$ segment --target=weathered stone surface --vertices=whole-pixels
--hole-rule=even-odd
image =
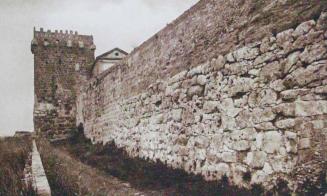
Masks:
[[[210,144],[214,147],[218,148],[218,149],[222,148],[223,144],[223,135],[222,133],[220,134],[216,134],[212,136]]]
[[[306,47],[304,51],[300,56],[301,61],[303,61],[305,63],[309,64],[315,61],[322,60],[320,59],[325,59],[327,56],[327,49],[324,45],[320,43],[316,43],[316,44]]]
[[[263,168],[267,158],[267,154],[265,152],[261,151],[253,151],[248,153],[246,158],[245,161],[251,168],[255,168],[258,169]]]
[[[273,130],[277,128],[272,124],[274,123],[268,122],[265,122],[255,125],[255,128],[259,130]]]
[[[280,93],[282,99],[287,100],[289,100],[298,98],[299,95],[304,95],[309,92],[309,89],[293,89],[291,90],[287,90]]]
[[[287,58],[287,59],[283,68],[283,73],[285,74],[289,73],[290,69],[291,71],[292,66],[293,66],[300,60],[300,56],[301,52],[299,51],[295,51],[297,52],[294,52],[290,54],[289,55]]]
[[[240,108],[236,108],[235,109],[233,100],[234,99],[229,98],[222,100],[222,101],[219,105],[220,111],[221,111],[225,112],[228,116],[233,117],[235,117],[241,110]]]
[[[287,140],[285,144],[286,150],[287,152],[292,153],[297,153],[298,149],[298,145],[297,134],[293,132],[287,131],[286,130],[285,135],[287,138]]]
[[[235,130],[237,126],[236,127],[236,123],[235,119],[226,115],[222,115],[221,117],[222,125],[221,123],[221,128],[224,130]]]
[[[55,110],[55,106],[53,104],[49,103],[36,103],[34,107],[34,116],[42,117],[43,116],[45,117],[46,116],[51,112]]]
[[[295,103],[295,115],[298,116],[311,116],[315,115],[326,114],[327,112],[327,101],[298,101],[296,102]]]
[[[192,86],[188,89],[187,94],[191,99],[194,95],[201,96],[203,95],[204,88],[201,86]]]
[[[246,165],[238,163],[234,164],[231,164],[231,170],[233,178],[235,183],[239,184],[243,183],[243,177],[246,172],[247,172],[247,168]]]
[[[277,92],[283,91],[286,87],[285,86],[283,83],[283,80],[275,80],[277,81],[273,81],[272,84],[271,82],[269,87],[276,91]]]
[[[235,59],[232,53],[230,53],[226,55],[226,58],[227,62],[231,63],[235,62]]]
[[[185,135],[180,135],[174,142],[174,144],[178,144],[182,146],[186,146],[189,140],[189,138]]]
[[[242,140],[242,139],[246,140],[250,140],[254,139],[255,133],[256,133],[255,129],[251,128],[247,128],[245,129],[239,130],[235,130],[230,133],[230,136],[232,140]]]
[[[264,106],[269,105],[276,104],[277,99],[277,95],[276,92],[275,92],[271,89],[265,89],[261,91],[259,95],[260,96],[259,105]]]
[[[308,138],[302,138],[304,139],[300,139],[299,142],[299,149],[306,149],[311,147],[311,140]]]
[[[234,80],[232,84],[228,87],[228,91],[227,89],[225,90],[229,92],[230,96],[234,96],[238,94],[239,93],[245,93],[250,91],[253,87],[254,82],[253,79],[249,78],[239,78],[238,80]]]
[[[157,115],[152,117],[150,121],[152,124],[160,124],[164,122],[164,115],[163,114],[159,114]]]
[[[276,104],[277,98],[277,94],[274,90],[270,89],[260,89],[256,91],[255,91],[250,94],[248,102],[249,102],[249,106],[253,107],[260,106],[266,106],[274,104]]]
[[[295,116],[295,103],[283,103],[279,105],[277,105],[277,106],[273,108],[273,110],[275,113],[279,113],[285,116]]]
[[[327,120],[315,120],[311,122],[313,124],[313,128],[316,129],[322,129],[326,127],[327,127]]]
[[[289,131],[286,131],[285,134],[288,139],[296,139],[297,138],[297,134],[293,132]]]
[[[182,119],[182,114],[183,110],[181,109],[176,109],[172,111],[172,119],[177,122],[180,122]]]
[[[266,122],[274,120],[276,116],[274,112],[270,109],[272,108],[265,108],[263,109],[259,108],[255,108],[254,110],[253,108],[252,118],[254,123],[258,124],[264,122]]]
[[[205,63],[200,65],[196,67],[195,67],[188,72],[187,75],[187,76],[192,77],[196,75],[204,74],[206,73],[209,66],[209,62],[207,62]]]
[[[226,65],[226,60],[224,56],[220,55],[219,55],[217,59],[213,59],[211,62],[211,65],[215,71],[222,70],[220,69],[224,68],[225,63]]]
[[[263,53],[267,53],[265,52],[276,50],[277,46],[276,41],[276,37],[265,37],[262,41],[260,47],[260,51]]]
[[[306,68],[300,68],[296,70],[286,77],[286,80],[284,81],[284,85],[290,87],[296,86],[296,85],[301,87],[306,85],[312,82],[323,79],[327,77],[327,72],[326,68],[327,64],[327,61],[323,60],[324,61],[315,62],[310,65]]]
[[[282,32],[277,34],[276,38],[277,38],[276,42],[278,46],[283,47],[281,48],[286,48],[290,46],[290,45],[294,40],[293,36],[292,35],[294,31],[293,29],[288,29],[290,30],[284,31]]]
[[[238,127],[243,128],[249,127],[253,127],[255,123],[253,121],[252,111],[248,110],[250,109],[244,109],[246,110],[242,110],[236,118],[236,120]]]
[[[261,80],[266,82],[270,81],[275,80],[281,77],[282,72],[280,66],[282,65],[277,61],[273,61],[275,62],[272,62],[263,67],[260,73],[260,76],[259,76]]]
[[[197,84],[201,85],[205,85],[207,83],[207,79],[205,75],[199,75],[197,78]]]
[[[251,60],[256,58],[259,53],[259,49],[257,48],[243,47],[239,49],[234,52],[233,55],[236,60],[236,61],[247,60]]]
[[[272,52],[268,52],[263,54],[259,56],[258,55],[254,62],[254,64],[255,66],[265,63],[273,61],[277,59],[277,55]]]
[[[198,148],[207,148],[209,145],[209,139],[207,137],[203,136],[197,136],[199,137],[195,137],[194,140],[194,146]]]
[[[316,24],[314,20],[311,20],[300,24],[293,32],[292,34],[294,37],[298,37],[307,33],[313,28],[314,28],[315,24]]]
[[[327,85],[325,86],[321,86],[314,89],[314,92],[317,94],[327,94]]]
[[[203,108],[204,112],[207,113],[212,113],[218,110],[219,102],[217,101],[206,101],[205,103],[204,101]]]
[[[280,147],[283,146],[283,142],[282,135],[277,131],[269,131],[264,133],[263,144],[263,145],[262,149],[266,152],[270,154],[274,153],[279,151]]]
[[[230,168],[228,164],[224,163],[220,163],[216,165],[216,170],[214,170],[218,172],[218,176],[222,177],[224,175],[229,176],[230,174]]]
[[[327,12],[322,12],[317,22],[317,29],[320,30],[326,30],[327,28]]]
[[[171,84],[182,81],[183,80],[184,80],[187,74],[187,71],[183,71],[175,75],[171,78],[168,80],[168,84]]]
[[[279,129],[291,128],[295,126],[295,120],[293,119],[286,119],[278,121],[275,123],[276,127],[281,128]]]
[[[237,160],[237,156],[235,152],[223,152],[221,157],[223,158],[221,159],[225,162],[230,163],[235,163]]]
[[[237,74],[239,75],[247,73],[248,70],[252,68],[252,64],[246,61],[242,61],[240,62],[236,62],[231,64],[227,64],[225,65],[225,69],[224,71],[230,74]]]
[[[232,149],[238,151],[245,151],[249,149],[250,147],[250,142],[246,140],[241,140],[237,141],[233,141],[231,145],[232,146],[228,146]]]

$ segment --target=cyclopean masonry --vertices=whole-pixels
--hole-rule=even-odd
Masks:
[[[133,51],[120,63],[88,81],[77,94],[76,125],[83,124],[86,137],[90,138],[94,143],[105,143],[113,141],[120,147],[125,149],[131,157],[139,157],[155,161],[159,160],[169,166],[183,169],[190,173],[202,175],[208,181],[221,179],[225,174],[231,183],[247,188],[256,184],[262,185],[268,190],[277,184],[282,179],[292,191],[302,191],[307,184],[319,185],[320,176],[326,172],[327,145],[326,141],[327,125],[327,25],[326,1],[312,2],[301,0],[272,1],[236,0],[221,1],[213,0],[202,0],[177,19]]]

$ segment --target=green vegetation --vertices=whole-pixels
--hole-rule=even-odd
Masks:
[[[24,183],[24,169],[26,164],[28,160],[28,156],[32,149],[32,141],[30,137],[16,137],[12,138],[8,138],[0,139],[0,195],[14,195],[12,196],[19,195],[36,195],[34,191],[31,186]]]
[[[64,195],[78,195],[79,189],[77,183],[77,179],[72,177],[73,176],[69,175],[69,171],[67,167],[63,167],[63,163],[59,156],[59,154],[55,152],[51,145],[46,141],[42,139],[38,139],[37,144],[40,150],[39,150],[42,160],[43,164],[51,190],[52,195],[54,196],[59,195],[57,196]]]

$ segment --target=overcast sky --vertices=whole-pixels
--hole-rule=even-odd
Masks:
[[[55,30],[77,30],[80,34],[93,35],[97,47],[96,56],[115,47],[119,47],[129,52],[162,28],[197,2],[199,0],[0,0],[0,37],[1,41],[0,54],[0,135],[11,135],[17,130],[33,130],[33,106],[34,102],[33,75],[33,57],[30,51],[30,43],[32,39],[33,27]]]

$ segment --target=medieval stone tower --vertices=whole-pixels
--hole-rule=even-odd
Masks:
[[[35,131],[46,135],[51,138],[58,138],[67,136],[68,132],[75,126],[75,117],[76,109],[75,102],[78,90],[83,83],[90,77],[90,69],[94,59],[95,46],[93,42],[93,37],[85,35],[78,35],[78,33],[57,31],[53,32],[49,31],[44,32],[42,28],[38,31],[34,30],[34,36],[31,45],[31,50],[34,55],[34,90],[35,94],[34,117],[34,123]]]

